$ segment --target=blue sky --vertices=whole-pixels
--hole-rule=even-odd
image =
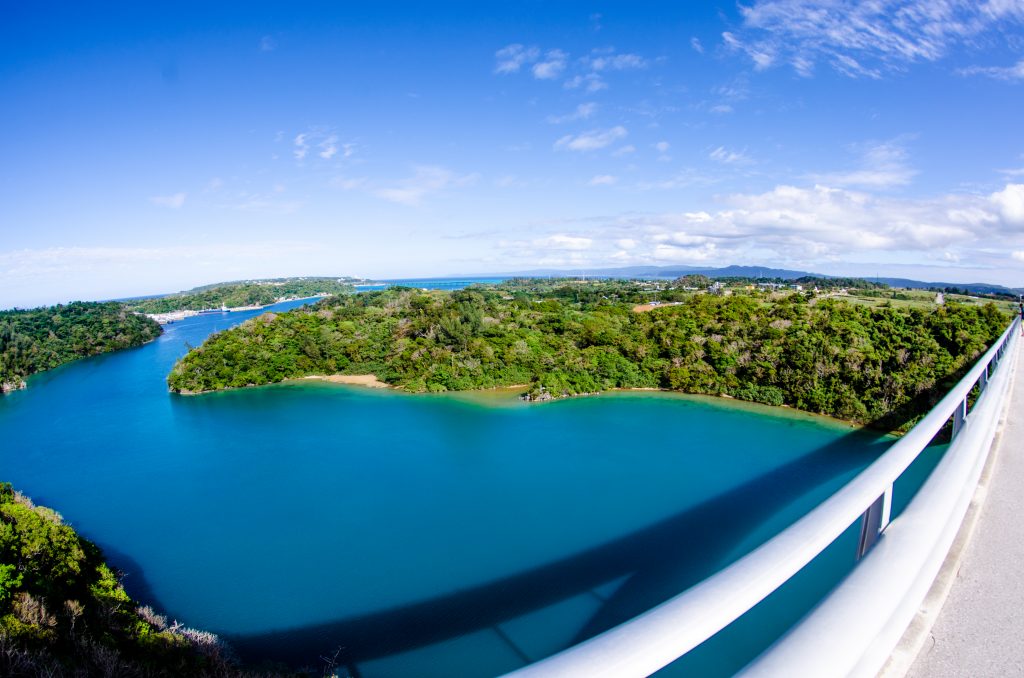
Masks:
[[[741,3],[598,2],[242,4],[211,9],[199,4],[100,6],[38,2],[9,5],[0,29],[0,149],[0,307],[166,292],[225,279],[295,275],[414,276],[483,273],[550,267],[576,271],[635,264],[770,265],[824,272],[1024,285],[1024,0],[936,1],[747,0]]]

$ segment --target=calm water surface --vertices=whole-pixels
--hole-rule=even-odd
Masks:
[[[161,339],[141,348],[81,361],[32,378],[28,389],[0,399],[2,477],[40,502],[55,508],[127,573],[127,589],[186,624],[226,634],[246,657],[279,657],[316,666],[321,655],[334,655],[364,676],[488,675],[514,668],[609,627],[684,589],[756,546],[840,486],[879,454],[891,441],[824,419],[723,401],[650,393],[611,394],[538,405],[521,404],[512,394],[422,396],[305,381],[187,398],[168,393],[164,379],[176,359],[207,336],[260,312],[203,315],[169,325]],[[788,617],[798,617],[809,592],[836,580],[852,561],[852,546],[810,575],[810,582],[743,627],[733,629],[669,672],[729,673],[781,631]]]

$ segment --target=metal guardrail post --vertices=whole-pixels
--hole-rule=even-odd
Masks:
[[[882,532],[890,521],[893,486],[891,483],[884,493],[876,499],[862,516],[860,537],[858,542],[857,555],[858,560],[866,554],[877,541]]]
[[[952,438],[956,437],[963,426],[967,416],[967,396],[960,403],[954,413],[953,417]]]

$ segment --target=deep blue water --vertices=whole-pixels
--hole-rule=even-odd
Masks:
[[[644,392],[615,394],[530,405],[507,393],[427,396],[305,381],[191,397],[168,394],[164,378],[177,358],[209,335],[261,312],[201,315],[167,326],[164,336],[144,347],[83,360],[31,378],[28,389],[0,399],[2,479],[57,510],[126,572],[127,590],[189,625],[223,633],[248,658],[272,657],[318,666],[320,656],[334,654],[365,676],[490,676],[544,656],[645,610],[739,557],[805,512],[875,458],[892,441],[823,418],[720,400]],[[852,546],[841,545],[798,586],[668,671],[711,675],[732,673],[804,611],[813,592],[831,585],[852,563]]]

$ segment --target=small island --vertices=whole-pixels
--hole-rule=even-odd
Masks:
[[[313,375],[368,375],[409,392],[465,391],[528,384],[527,399],[545,400],[617,389],[656,389],[725,396],[772,405],[782,405],[892,430],[903,430],[930,407],[1003,330],[1009,318],[992,303],[892,304],[882,285],[863,283],[867,298],[881,303],[854,303],[847,281],[776,285],[706,283],[685,278],[659,287],[650,281],[516,280],[451,292],[398,288],[328,299],[284,313],[267,313],[214,336],[182,358],[167,377],[170,389],[179,393],[195,393],[266,384]]]

